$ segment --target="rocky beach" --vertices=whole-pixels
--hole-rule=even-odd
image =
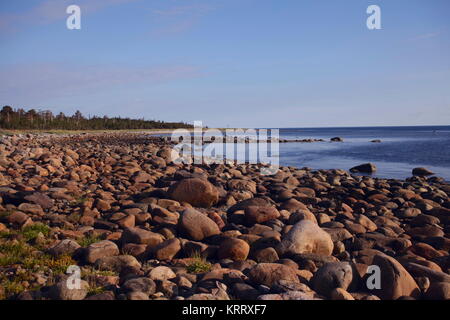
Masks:
[[[373,178],[342,170],[314,170],[306,168],[283,167],[273,176],[260,175],[260,164],[176,164],[171,161],[172,148],[166,139],[139,133],[104,133],[68,135],[17,135],[0,137],[0,299],[23,300],[355,300],[450,300],[450,185],[440,178],[423,176],[428,172],[419,170],[407,180]],[[68,286],[74,271],[79,269],[81,280],[75,289]],[[374,169],[368,163],[360,172]]]

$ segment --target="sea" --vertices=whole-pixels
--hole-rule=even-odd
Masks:
[[[443,178],[450,183],[450,126],[404,126],[400,127],[350,127],[328,128],[279,128],[279,139],[297,140],[306,139],[323,139],[323,142],[302,143],[298,142],[284,143],[279,143],[279,161],[281,166],[291,166],[299,168],[307,167],[313,169],[341,169],[348,170],[353,167],[361,164],[370,162],[376,165],[377,171],[371,176],[380,178],[395,179],[405,179],[412,176],[412,169],[418,167],[424,167],[434,172],[435,176]],[[344,142],[330,142],[333,137],[341,137]],[[371,141],[380,140],[378,144]]]
[[[289,166],[308,167],[315,169],[343,169],[347,170],[359,164],[370,162],[376,165],[377,170],[373,177],[404,179],[412,176],[412,169],[416,167],[424,167],[434,172],[436,176],[444,178],[446,181],[450,181],[450,126],[406,126],[404,127],[364,127],[342,128],[290,128],[280,129],[280,138],[291,139],[303,139],[310,138],[323,139],[327,142],[301,143],[288,143],[280,144],[280,164]],[[341,137],[344,142],[329,142],[332,137]],[[380,144],[371,142],[373,140],[381,140]]]

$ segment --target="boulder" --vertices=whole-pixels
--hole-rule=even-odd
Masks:
[[[377,169],[375,165],[371,163],[366,163],[354,167],[350,169],[350,172],[355,173],[372,173],[376,172]]]
[[[182,214],[178,223],[178,227],[181,232],[187,236],[191,240],[199,241],[211,236],[220,234],[219,228],[215,222],[207,216],[191,208],[187,208],[189,209],[184,210]]]
[[[48,250],[48,253],[54,256],[65,255],[71,255],[77,250],[82,247],[75,241],[70,239],[66,239],[59,242]]]
[[[156,290],[156,286],[155,282],[151,279],[143,277],[139,277],[141,278],[133,278],[128,280],[121,286],[121,290],[125,293],[137,292],[141,292],[147,295],[147,297],[152,294],[154,294]]]
[[[219,193],[215,186],[206,180],[201,179],[197,178],[189,178],[177,182],[170,187],[168,193],[171,199],[175,200],[179,202],[186,202],[190,204],[195,207],[201,207],[208,208],[214,205],[218,202],[219,197]]]
[[[229,238],[223,241],[222,241],[218,250],[218,255],[219,259],[230,259],[235,261],[246,260],[250,250],[250,247],[246,241],[240,239],[234,238]]]
[[[403,296],[409,296],[417,298],[420,294],[419,287],[414,279],[397,260],[384,254],[378,254],[374,256],[372,263],[380,268],[381,282],[381,289],[375,289],[373,290],[375,294],[383,299],[390,300],[395,300]]]
[[[119,249],[116,244],[110,241],[106,240],[98,242],[92,244],[88,246],[85,252],[85,259],[87,263],[95,263],[99,258],[108,257],[119,255]]]
[[[272,263],[260,263],[252,267],[248,275],[250,279],[253,283],[258,284],[265,285],[270,287],[275,284],[281,280],[292,281],[290,282],[300,283],[295,269],[282,264]]]
[[[95,267],[101,270],[108,270],[117,272],[121,272],[121,270],[127,268],[131,268],[140,269],[141,265],[136,258],[130,255],[118,255],[120,256],[115,256],[99,258],[95,263]]]
[[[289,232],[284,236],[281,242],[277,247],[277,250],[280,256],[287,254],[287,255],[310,253],[328,256],[332,254],[334,246],[330,235],[313,222],[308,220],[302,220],[293,226]]]
[[[415,176],[427,176],[432,175],[435,173],[428,169],[421,167],[417,167],[412,170],[412,174]]]
[[[162,260],[172,260],[177,253],[181,250],[181,243],[179,239],[178,238],[174,238],[165,241],[157,246],[152,250],[154,255],[155,259]]]
[[[125,243],[146,244],[152,247],[156,246],[164,241],[164,237],[161,234],[153,232],[136,227],[126,228],[122,234],[121,241],[124,245]]]
[[[159,266],[151,270],[148,276],[151,279],[155,281],[157,280],[162,281],[172,279],[176,277],[176,275],[169,267],[163,266]]]
[[[312,288],[318,293],[327,297],[331,297],[333,289],[340,288],[347,290],[349,286],[353,279],[353,275],[352,268],[350,264],[346,262],[334,262],[332,263],[327,263],[318,269],[311,280]]]
[[[245,209],[245,219],[247,223],[247,224],[252,225],[266,222],[280,217],[280,214],[278,210],[274,207],[266,207],[250,206],[246,208]]]
[[[89,285],[86,281],[82,280],[80,282],[80,288],[74,288],[69,285],[68,284],[69,279],[67,278],[50,287],[48,292],[48,296],[52,299],[57,300],[82,300],[86,297],[88,293]]]

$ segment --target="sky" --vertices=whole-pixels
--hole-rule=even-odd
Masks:
[[[9,105],[15,108],[33,108],[73,114],[77,109],[86,115],[102,115],[189,122],[200,121],[211,127],[326,127],[349,126],[440,125],[450,125],[450,0],[140,0],[1,0],[0,5],[0,105]],[[66,8],[73,3],[81,8],[81,30],[68,30]],[[378,5],[381,9],[381,30],[369,30],[366,25],[368,5]]]

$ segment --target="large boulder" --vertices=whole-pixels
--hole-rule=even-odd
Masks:
[[[327,297],[331,297],[333,289],[340,288],[347,290],[353,278],[353,273],[352,268],[350,264],[346,262],[333,262],[331,263],[327,263],[317,270],[313,277],[311,281],[313,289],[318,293]]]
[[[215,186],[206,180],[201,179],[197,178],[189,178],[177,182],[170,187],[168,191],[170,197],[174,200],[181,202],[186,202],[190,204],[195,207],[201,207],[208,208],[214,205],[218,202],[219,197],[219,193]]]
[[[227,211],[227,213],[233,213],[236,211],[240,210],[244,210],[248,207],[252,206],[261,207],[268,207],[272,206],[270,202],[268,200],[261,198],[251,198],[239,202],[230,207]]]
[[[48,253],[54,256],[65,255],[71,255],[81,247],[76,241],[69,239],[65,239],[59,242],[48,250]]]
[[[125,243],[146,244],[152,247],[156,246],[164,241],[164,237],[161,234],[153,232],[136,227],[132,227],[130,228],[126,228],[122,234],[121,241],[124,245]]]
[[[72,287],[67,284],[70,284],[70,279],[64,276],[64,279],[49,288],[48,295],[50,299],[57,300],[83,300],[87,296],[89,288],[89,284],[84,280],[80,280],[80,287]]]
[[[272,263],[261,263],[254,266],[250,271],[248,276],[253,283],[265,285],[270,287],[273,285],[279,283],[282,279],[289,282],[300,283],[295,269],[282,264]]]
[[[119,250],[118,246],[114,243],[110,241],[106,240],[98,242],[92,244],[88,246],[85,252],[85,259],[87,263],[94,263],[100,258],[114,256],[119,255]]]
[[[381,253],[374,256],[372,264],[378,266],[380,269],[381,283],[381,289],[375,289],[374,292],[383,299],[390,300],[395,300],[403,296],[411,296],[417,298],[420,294],[419,287],[414,279],[397,260],[389,256]]]
[[[277,247],[277,250],[280,256],[287,254],[287,255],[311,253],[328,256],[332,254],[334,245],[330,235],[313,222],[309,220],[302,220],[293,226],[291,230],[284,236],[281,242]]]
[[[377,169],[375,165],[371,163],[366,163],[354,167],[350,169],[350,172],[355,173],[374,173]]]
[[[199,241],[211,236],[221,234],[218,225],[214,221],[204,214],[201,213],[194,209],[188,207],[182,214],[179,221],[178,226],[179,230],[183,233],[190,239],[194,240]]]
[[[250,206],[245,209],[245,219],[247,223],[247,224],[251,225],[263,223],[280,217],[280,214],[278,210],[274,207],[264,207],[254,206]]]
[[[222,241],[218,250],[218,255],[219,259],[229,259],[237,261],[242,260],[246,260],[250,250],[249,244],[245,241],[240,239],[234,238],[230,238]]]
[[[412,170],[412,174],[416,176],[427,176],[432,175],[435,173],[428,169],[421,167],[417,167],[419,168],[415,168]]]

